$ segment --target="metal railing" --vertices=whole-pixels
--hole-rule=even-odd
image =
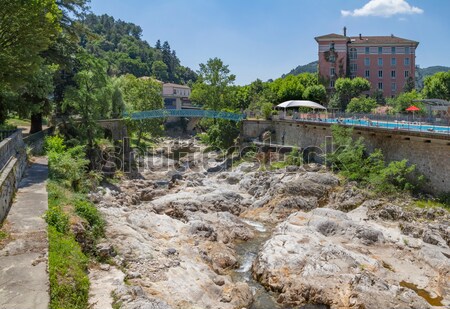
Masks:
[[[134,120],[139,120],[156,118],[177,117],[193,117],[208,118],[223,119],[235,121],[240,121],[245,118],[245,114],[240,114],[228,112],[209,110],[185,109],[178,110],[176,109],[161,109],[159,110],[154,110],[138,112],[124,115],[125,117],[129,117]]]

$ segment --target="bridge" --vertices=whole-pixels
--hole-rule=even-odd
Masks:
[[[162,109],[158,110],[154,110],[138,112],[123,115],[126,117],[128,117],[134,120],[141,120],[159,118],[175,117],[198,118],[205,118],[222,119],[234,121],[238,122],[245,119],[245,115],[236,113],[219,111],[210,110],[192,109]]]

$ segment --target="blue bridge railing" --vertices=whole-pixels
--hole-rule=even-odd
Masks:
[[[158,110],[154,110],[138,112],[123,115],[126,117],[129,117],[134,120],[139,120],[156,118],[177,117],[190,117],[209,118],[222,119],[234,121],[240,121],[245,118],[244,114],[210,110],[184,109],[179,110],[165,109]]]

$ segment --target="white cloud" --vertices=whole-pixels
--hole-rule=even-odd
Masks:
[[[366,4],[362,8],[351,11],[345,10],[340,10],[343,17],[350,16],[358,17],[361,16],[373,16],[390,17],[394,15],[401,14],[422,14],[424,11],[420,8],[411,5],[405,0],[371,0]]]

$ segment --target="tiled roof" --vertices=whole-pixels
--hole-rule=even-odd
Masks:
[[[185,85],[183,85],[172,83],[164,83],[164,86],[167,86],[179,88],[189,89],[191,88]]]
[[[344,39],[348,38],[346,37],[345,36],[333,33],[325,35],[322,36],[319,36],[314,39],[319,40],[336,39]]]
[[[351,36],[350,39],[352,45],[367,44],[375,45],[394,44],[413,44],[417,46],[419,43],[415,41],[402,38],[393,36],[363,36],[362,35],[361,40],[359,36]]]

